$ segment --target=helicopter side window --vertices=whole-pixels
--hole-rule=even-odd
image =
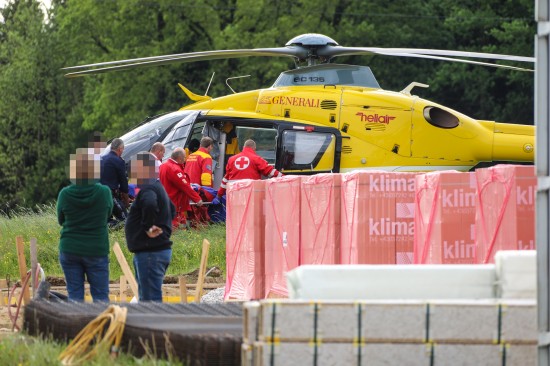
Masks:
[[[334,167],[335,146],[336,138],[334,134],[328,133],[309,132],[301,131],[284,131],[282,138],[282,150],[281,154],[282,166],[282,171],[294,171],[298,170],[317,171],[331,171]]]
[[[171,137],[168,141],[164,143],[165,147],[165,159],[170,157],[172,152],[175,148],[184,146],[185,139],[188,134],[190,129],[190,125],[186,125],[180,127],[176,129]]]
[[[425,119],[432,125],[438,127],[448,129],[457,127],[459,124],[459,119],[455,116],[449,112],[437,107],[428,106],[424,108],[423,114]]]
[[[177,122],[182,119],[182,115],[174,115],[170,114],[158,118],[140,126],[137,128],[129,132],[121,137],[126,145],[131,144],[138,141],[145,140],[149,140],[154,139],[156,142],[166,130],[172,126]]]
[[[206,122],[197,122],[193,127],[191,131],[191,135],[189,137],[187,141],[186,147],[188,148],[190,153],[191,153],[197,150],[200,146],[200,141],[203,136],[202,133],[205,123]]]
[[[242,151],[245,140],[251,139],[256,142],[256,153],[266,160],[270,165],[274,165],[276,160],[276,150],[277,130],[269,128],[260,128],[237,126],[236,131],[237,140],[238,140],[239,151]]]

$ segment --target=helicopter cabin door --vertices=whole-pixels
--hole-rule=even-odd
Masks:
[[[392,162],[403,157],[410,157],[411,151],[411,104],[408,97],[395,93],[391,94],[380,90],[358,90],[350,87],[343,89],[340,123],[340,130],[354,139],[349,148],[362,154],[358,156],[365,156],[367,161],[375,162],[375,166],[386,165],[393,165]]]
[[[288,126],[279,126],[279,133],[277,145],[277,159],[276,168],[284,174],[301,174],[336,173],[340,171],[340,158],[342,143],[340,131],[335,128],[313,126],[295,125]]]
[[[243,125],[238,125],[236,121],[225,120],[221,121],[207,121],[204,126],[201,132],[201,136],[208,136],[213,138],[214,142],[214,148],[211,153],[214,165],[213,168],[214,180],[213,185],[215,189],[219,188],[222,179],[225,173],[225,168],[230,157],[241,152],[245,141],[252,138],[256,143],[256,153],[267,161],[271,165],[275,166],[275,162],[277,146],[278,129],[270,124],[250,122]]]

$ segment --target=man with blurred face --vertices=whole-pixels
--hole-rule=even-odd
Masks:
[[[161,183],[157,180],[158,170],[155,158],[148,152],[141,152],[131,161],[130,172],[131,179],[135,179],[140,190],[131,207],[125,226],[125,231],[128,248],[135,255],[133,260],[136,277],[139,287],[139,301],[153,301],[162,302],[162,283],[171,258],[172,251],[171,246],[172,221],[176,214],[175,208]]]
[[[70,165],[70,178],[73,185],[63,188],[59,194],[57,204],[57,211],[58,223],[62,226],[59,247],[59,258],[66,280],[69,300],[84,302],[84,282],[86,278],[89,283],[91,294],[94,302],[109,302],[109,242],[107,224],[107,220],[113,210],[113,202],[109,187],[99,184],[100,170],[99,155],[95,153],[94,148],[88,149],[77,149],[76,154],[71,154]]]

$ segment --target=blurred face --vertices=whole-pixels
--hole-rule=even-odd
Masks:
[[[69,176],[71,181],[75,184],[93,183],[99,180],[100,176],[100,157],[92,147],[88,149],[77,149],[76,154],[71,154],[69,166]]]
[[[146,182],[154,181],[158,175],[158,166],[153,162],[152,166],[148,164],[152,163],[150,162],[146,162],[138,156],[138,158],[131,161],[130,168],[130,178],[135,181],[139,184],[148,183]]]
[[[88,147],[94,149],[95,154],[100,154],[106,147],[107,146],[106,142],[101,135],[96,135],[93,140],[88,142]]]

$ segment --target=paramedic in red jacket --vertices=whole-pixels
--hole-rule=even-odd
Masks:
[[[243,151],[229,158],[226,168],[226,173],[222,181],[218,194],[219,197],[224,196],[228,181],[244,179],[252,179],[257,180],[264,176],[269,178],[276,177],[281,177],[284,175],[278,171],[260,156],[256,154],[256,143],[252,140],[248,139],[244,144]]]
[[[214,147],[213,139],[209,137],[203,137],[200,142],[200,148],[192,154],[190,154],[185,163],[185,171],[188,175],[191,183],[197,184],[203,186],[212,187],[213,183],[212,175],[213,163],[210,153]]]
[[[165,161],[159,168],[159,178],[167,193],[170,199],[176,208],[176,216],[172,221],[173,228],[176,228],[180,225],[186,225],[186,214],[188,210],[191,210],[190,199],[200,207],[203,203],[198,193],[191,187],[188,176],[184,172],[185,152],[183,148],[176,148],[172,153],[170,158]]]

